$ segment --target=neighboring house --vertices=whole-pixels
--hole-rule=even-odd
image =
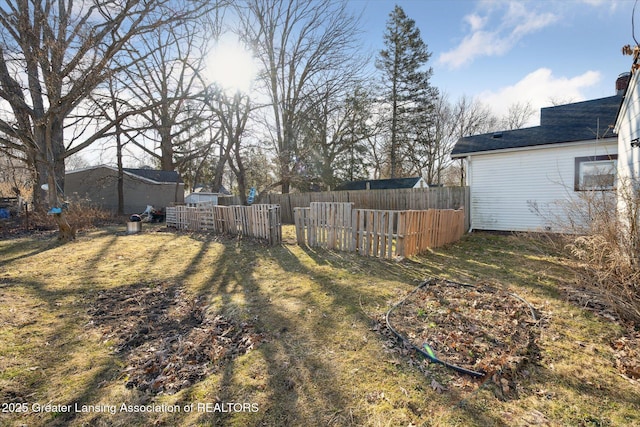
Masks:
[[[184,184],[179,174],[174,171],[164,171],[149,169],[136,169],[124,168],[124,214],[141,213],[150,205],[158,209],[178,203],[184,203]],[[117,168],[103,165],[66,172],[65,180],[65,195],[73,200],[75,198],[88,199],[91,204],[117,213],[118,205],[117,179],[118,173]]]
[[[613,127],[622,98],[622,90],[615,96],[541,109],[540,126],[460,138],[452,152],[452,158],[463,160],[466,183],[470,188],[471,198],[471,229],[507,231],[562,231],[562,223],[572,202],[584,190],[614,190],[616,183],[616,166],[618,155],[618,139]]]
[[[426,181],[421,177],[414,177],[410,178],[395,178],[389,179],[367,180],[346,182],[339,185],[335,188],[335,191],[356,190],[396,189],[411,188],[428,188]]]

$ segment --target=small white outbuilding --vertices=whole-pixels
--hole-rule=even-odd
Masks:
[[[213,203],[214,205],[218,205],[218,199],[219,193],[201,192],[192,192],[185,197],[185,204],[189,205],[207,202]]]

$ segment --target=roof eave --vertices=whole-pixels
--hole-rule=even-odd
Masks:
[[[450,154],[452,159],[458,159],[470,156],[477,155],[490,154],[502,152],[525,151],[525,150],[549,148],[551,146],[564,146],[579,145],[596,142],[612,142],[617,141],[617,134],[609,137],[599,139],[583,140],[585,139],[557,142],[545,143],[516,147],[506,147],[497,149],[477,151],[474,151],[455,153]]]

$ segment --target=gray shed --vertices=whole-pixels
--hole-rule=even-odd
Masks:
[[[177,204],[184,203],[184,184],[179,174],[174,171],[164,171],[149,169],[138,169],[124,168],[124,210],[126,214],[141,213],[150,205],[158,209]],[[65,193],[67,197],[86,199],[92,204],[106,210],[116,212],[118,205],[117,180],[117,168],[102,165],[67,172],[65,178]]]

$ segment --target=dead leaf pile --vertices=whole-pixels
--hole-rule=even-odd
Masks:
[[[629,378],[636,380],[640,379],[640,333],[632,324],[627,326],[625,335],[613,341],[611,345],[614,351],[615,364],[620,373]]]
[[[432,348],[439,359],[448,363],[476,371],[492,374],[496,372],[515,371],[527,356],[534,338],[532,327],[535,323],[530,306],[506,291],[481,284],[473,287],[438,279],[412,293],[406,300],[393,311],[389,319],[394,328],[420,349],[425,342]]]
[[[179,286],[162,283],[154,285],[141,284],[125,288],[100,292],[93,307],[88,311],[92,318],[89,326],[99,328],[107,342],[113,342],[113,351],[125,357],[126,367],[122,373],[128,387],[150,392],[171,394],[191,385],[217,370],[226,362],[253,349],[263,338],[250,323],[235,321],[218,314],[208,313],[204,298],[192,298]]]

